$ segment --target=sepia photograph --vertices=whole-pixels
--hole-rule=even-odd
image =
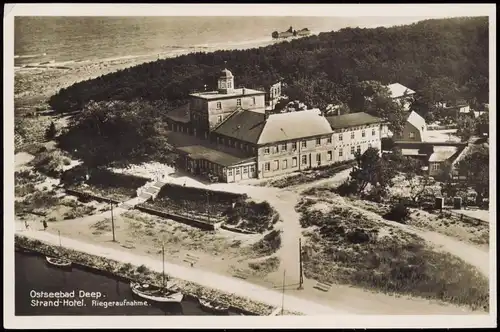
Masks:
[[[496,5],[466,4],[419,5],[219,4],[39,4],[9,4],[4,13],[4,328],[116,327],[380,327],[496,327],[496,145],[496,125]]]

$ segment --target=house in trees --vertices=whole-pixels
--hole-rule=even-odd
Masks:
[[[387,86],[389,90],[390,95],[393,100],[400,102],[405,110],[408,111],[410,107],[412,100],[414,97],[416,93],[415,91],[410,89],[399,83],[394,83]]]
[[[274,114],[265,106],[265,92],[257,90],[243,88],[234,89],[234,77],[230,71],[224,68],[219,79],[217,91],[192,93],[189,105],[170,111],[167,115],[170,132],[168,140],[179,152],[178,166],[195,174],[208,175],[224,182],[234,182],[254,178],[266,178],[315,168],[355,159],[355,152],[363,153],[370,146],[380,148],[382,119],[363,113],[358,113],[325,117],[319,109],[302,109]],[[275,95],[280,93],[279,89]]]
[[[427,125],[425,119],[416,112],[411,111],[408,116],[404,127],[400,135],[395,134],[393,137],[395,141],[410,141],[421,142],[425,141],[425,138],[427,130]]]

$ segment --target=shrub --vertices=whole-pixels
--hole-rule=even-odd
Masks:
[[[405,223],[408,219],[410,215],[410,211],[406,203],[401,202],[394,205],[393,205],[389,212],[383,216],[385,219],[395,221],[401,223]]]
[[[356,181],[348,180],[344,182],[339,186],[335,189],[335,192],[341,196],[349,196],[354,194],[358,191],[358,187]]]
[[[260,240],[253,245],[252,248],[257,254],[262,255],[270,255],[274,253],[281,248],[281,232],[278,230],[273,230],[267,234]]]

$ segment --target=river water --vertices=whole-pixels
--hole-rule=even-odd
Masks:
[[[197,299],[186,296],[180,304],[159,304],[149,303],[145,305],[133,304],[143,301],[134,296],[130,289],[129,284],[120,280],[75,267],[70,270],[65,270],[50,266],[46,262],[43,256],[15,251],[15,315],[33,316],[38,315],[212,315],[201,310]],[[68,292],[75,291],[75,299],[80,300],[79,295],[80,291],[99,293],[103,296],[97,301],[120,301],[127,300],[128,306],[111,306],[105,307],[92,303],[92,297],[82,298],[85,306],[69,306],[69,302],[58,307],[46,307],[32,302],[38,299],[34,297],[34,292]],[[230,312],[229,315],[240,315],[235,312]]]

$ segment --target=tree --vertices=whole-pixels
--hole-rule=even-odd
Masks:
[[[46,140],[50,140],[54,139],[57,134],[57,130],[54,122],[52,121],[47,129],[45,133],[45,136]]]
[[[389,128],[393,133],[398,134],[402,132],[406,121],[406,113],[402,104],[402,103],[393,100],[387,87],[376,81],[364,81],[357,84],[354,88],[350,108],[356,110],[363,111],[375,116],[379,117],[389,122]]]
[[[392,180],[396,174],[393,169],[387,161],[380,157],[379,150],[375,148],[369,148],[362,154],[356,152],[356,158],[357,164],[350,173],[350,180],[356,183],[356,185],[352,187],[357,189],[358,194],[363,193],[369,184],[373,187],[379,187],[382,194],[386,188],[392,185]]]
[[[86,105],[82,111],[73,118],[69,125],[67,132],[59,138],[60,146],[85,161],[91,168],[113,162],[123,162],[127,163],[154,160],[166,162],[171,162],[170,157],[174,156],[171,145],[167,141],[162,122],[162,112],[148,102],[142,101],[127,102],[121,101],[113,101],[109,102],[92,102]]]
[[[458,162],[458,166],[459,174],[464,175],[466,180],[467,185],[475,190],[477,194],[476,198],[477,204],[482,204],[483,198],[488,197],[489,193],[489,148],[482,146],[472,153],[466,156],[462,160]]]
[[[458,119],[457,124],[457,130],[456,134],[464,143],[464,141],[468,141],[472,136],[476,134],[477,130],[477,124],[475,120],[471,117],[469,116],[462,116]]]

